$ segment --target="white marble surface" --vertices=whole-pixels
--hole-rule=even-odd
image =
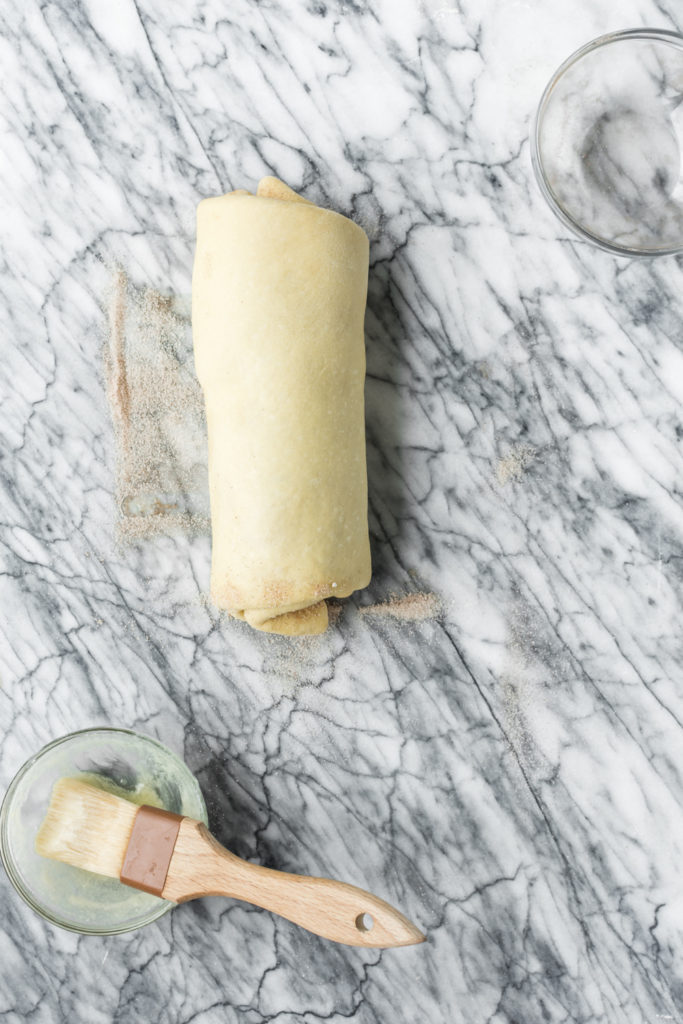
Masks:
[[[217,834],[241,854],[284,869],[341,877],[373,889],[406,911],[429,935],[424,946],[380,953],[331,945],[267,914],[217,899],[186,905],[140,933],[86,939],[52,928],[27,909],[1,877],[0,1016],[4,1022],[302,1022],[522,1024],[682,1021],[683,1017],[683,795],[681,401],[683,395],[682,260],[629,263],[572,240],[543,204],[531,176],[528,139],[529,116],[551,71],[577,46],[605,30],[642,25],[676,27],[674,0],[528,0],[357,2],[123,0],[119,3],[11,0],[0,10],[2,275],[0,615],[0,784],[47,740],[87,724],[125,725],[158,737],[184,756],[203,784]],[[207,609],[209,541],[168,538],[121,550],[114,542],[113,435],[102,383],[103,304],[113,265],[123,265],[136,283],[183,296],[189,291],[196,201],[204,196],[254,183],[265,172],[359,220],[371,236],[367,405],[374,581],[323,638],[306,643],[261,637]],[[444,601],[444,620],[407,626],[360,616],[357,606],[422,588]]]

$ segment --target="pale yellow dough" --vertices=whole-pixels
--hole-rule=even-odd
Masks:
[[[197,215],[197,244],[193,278],[193,329],[196,369],[205,394],[209,445],[209,473],[213,538],[211,592],[215,604],[260,630],[289,635],[321,633],[328,625],[326,597],[343,597],[368,584],[371,573],[367,515],[367,488],[363,395],[365,368],[363,322],[367,291],[368,239],[361,228],[342,216],[303,200],[276,178],[264,178],[254,196],[243,190],[200,202]]]

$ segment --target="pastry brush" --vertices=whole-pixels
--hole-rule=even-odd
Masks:
[[[335,880],[284,873],[244,861],[220,845],[201,822],[155,807],[137,805],[77,779],[63,778],[55,782],[48,810],[36,838],[37,853],[101,875],[117,878],[127,885],[176,903],[208,895],[222,895],[239,899],[275,913],[320,936],[341,943],[366,947],[391,947],[421,943],[426,937],[404,916],[381,899],[357,887]]]

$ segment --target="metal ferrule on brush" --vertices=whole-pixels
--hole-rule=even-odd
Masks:
[[[183,817],[167,810],[144,805],[136,813],[119,878],[123,883],[156,896],[162,896],[180,827]]]

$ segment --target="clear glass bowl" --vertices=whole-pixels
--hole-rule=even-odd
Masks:
[[[123,885],[116,879],[105,878],[38,855],[34,848],[35,837],[47,809],[53,784],[58,778],[81,776],[86,780],[137,803],[153,804],[207,823],[206,807],[197,781],[183,761],[156,740],[123,729],[95,728],[73,733],[50,743],[23,765],[9,786],[0,810],[0,855],[11,882],[28,905],[53,924],[83,934],[114,934],[137,929],[157,919],[175,904]]]
[[[542,192],[557,216],[581,237],[612,253],[629,256],[650,256],[683,252],[683,36],[663,30],[637,29],[602,36],[579,49],[555,73],[542,95],[531,134],[532,164]]]

